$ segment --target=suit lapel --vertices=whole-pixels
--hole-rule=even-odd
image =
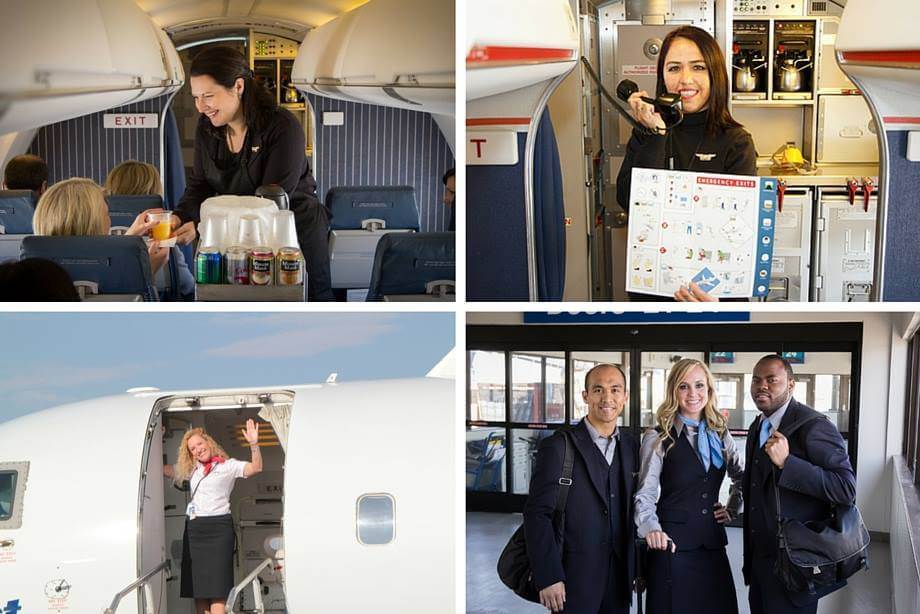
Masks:
[[[599,471],[599,464],[595,460],[598,451],[595,444],[591,439],[583,419],[572,431],[576,448],[581,455],[587,471],[593,485],[598,495],[605,504],[607,503],[605,479],[606,481],[606,476]]]

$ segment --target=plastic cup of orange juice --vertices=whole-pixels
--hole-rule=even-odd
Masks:
[[[173,213],[168,211],[166,212],[151,214],[148,217],[150,221],[155,221],[156,223],[151,232],[153,240],[164,241],[168,239],[172,230],[171,222]]]

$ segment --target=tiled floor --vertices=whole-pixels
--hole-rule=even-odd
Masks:
[[[466,547],[467,585],[466,589],[467,613],[476,614],[545,613],[543,607],[523,601],[500,583],[495,570],[497,558],[508,539],[523,519],[520,514],[471,513],[467,513]],[[821,600],[818,610],[819,614],[891,614],[891,597],[889,548],[887,543],[873,543],[870,547],[870,569],[853,577],[847,587]],[[741,529],[729,528],[728,554],[731,561],[741,614],[748,614],[747,591],[740,574],[741,562]]]

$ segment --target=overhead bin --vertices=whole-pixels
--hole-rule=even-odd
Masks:
[[[373,0],[308,33],[301,46],[292,71],[292,82],[302,91],[339,99],[452,116],[454,112],[454,17],[453,2],[446,0]]]
[[[473,100],[526,87],[568,73],[579,59],[578,29],[568,0],[517,0],[502,2],[490,0],[467,0],[467,100]]]
[[[33,0],[29,2],[6,3],[0,34],[0,71],[4,75],[0,85],[0,134],[20,131],[159,96],[177,90],[184,83],[184,72],[176,50],[166,34],[131,0]]]

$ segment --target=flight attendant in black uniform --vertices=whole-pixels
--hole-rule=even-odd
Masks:
[[[316,183],[305,155],[305,140],[302,126],[288,110],[278,106],[269,92],[253,80],[253,74],[242,54],[229,47],[212,47],[203,50],[193,59],[190,70],[190,85],[197,109],[201,114],[196,131],[194,167],[176,211],[178,218],[175,234],[181,244],[191,243],[196,235],[195,225],[200,221],[200,205],[206,199],[215,195],[253,195],[261,185],[278,184],[287,192],[294,215],[299,243],[305,259],[309,300],[332,300],[328,247],[328,214],[316,196]]]
[[[649,93],[640,90],[629,97],[633,116],[646,130],[634,129],[617,180],[617,202],[628,213],[632,171],[633,167],[745,175],[756,175],[756,152],[751,135],[729,114],[728,103],[730,92],[724,55],[713,37],[704,30],[693,26],[682,26],[668,33],[663,42],[657,65],[657,93],[680,93],[684,119],[675,127],[665,132],[665,122],[652,106],[640,99]],[[664,300],[655,296],[630,292],[630,299],[646,301]],[[709,296],[701,291],[700,298],[707,300]]]
[[[739,512],[744,464],[723,417],[716,409],[713,377],[704,363],[694,359],[682,359],[673,366],[669,374],[665,400],[657,410],[657,429],[646,431],[641,444],[640,484],[636,495],[635,518],[638,536],[644,537],[649,547],[647,578],[649,614],[737,614],[738,610],[733,578],[726,551],[727,535],[722,525]],[[729,502],[724,507],[719,501],[720,487],[726,474],[732,479]]]

